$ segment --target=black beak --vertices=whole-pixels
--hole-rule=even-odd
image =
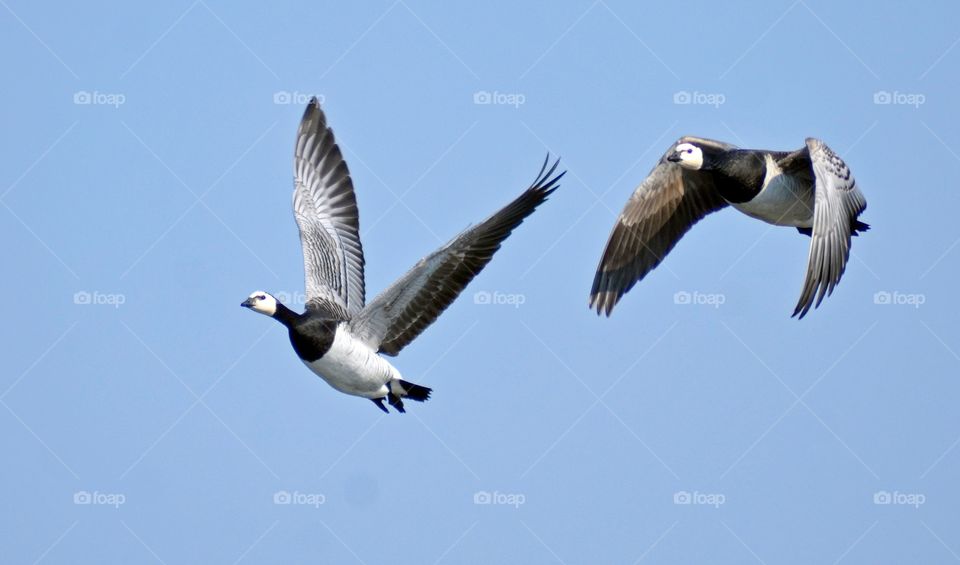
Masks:
[[[248,298],[240,304],[243,307],[252,308],[254,303],[252,299]]]
[[[679,152],[675,152],[666,158],[670,162],[680,162],[681,160],[680,154]]]

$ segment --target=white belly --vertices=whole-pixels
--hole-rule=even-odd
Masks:
[[[337,331],[332,346],[321,359],[311,362],[303,361],[311,370],[338,391],[348,394],[368,398],[381,398],[388,394],[386,383],[392,380],[401,378],[399,372],[385,359],[359,340],[354,337],[341,325]]]
[[[766,155],[767,170],[763,186],[759,194],[750,201],[741,203],[731,203],[735,208],[750,216],[775,225],[802,227],[811,227],[813,222],[814,196],[813,187],[792,177],[783,174],[771,157]]]

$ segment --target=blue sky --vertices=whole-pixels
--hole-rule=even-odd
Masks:
[[[956,327],[960,137],[955,108],[960,52],[955,2],[869,6],[821,1],[636,3],[605,0],[557,3],[280,2],[241,6],[223,1],[46,4],[0,1],[0,41],[8,77],[1,89],[0,237],[5,241],[2,338],[6,370],[0,378],[1,553],[9,563],[949,563],[960,560],[957,473],[960,468],[960,333]],[[291,147],[308,96],[319,95],[356,180],[370,297],[451,236],[520,194],[549,150],[569,169],[561,189],[518,230],[454,305],[394,362],[408,379],[434,387],[432,401],[386,417],[366,401],[337,394],[300,364],[281,326],[237,307],[250,291],[262,288],[297,301],[303,289],[301,255],[290,207]],[[874,229],[854,241],[853,256],[838,290],[802,322],[790,318],[805,270],[808,239],[726,210],[691,230],[665,262],[625,298],[609,320],[586,309],[587,290],[614,217],[668,144],[685,133],[761,148],[795,149],[809,136],[820,137],[847,160],[870,204],[863,218]]]

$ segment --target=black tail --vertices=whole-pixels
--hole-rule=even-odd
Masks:
[[[870,225],[865,223],[858,220],[853,220],[851,224],[851,235],[855,236],[859,235],[859,233],[867,231],[870,229]],[[803,235],[812,236],[812,228],[797,227],[796,229]]]
[[[404,398],[420,402],[426,401],[430,396],[432,389],[402,380],[392,381],[388,384],[389,390],[388,395],[384,398],[371,399],[383,412],[388,412],[386,408],[383,404],[383,400],[386,399],[389,405],[394,408],[397,412],[405,413],[405,409],[403,401]]]
[[[428,400],[433,389],[405,381],[400,379],[399,383],[403,388],[405,392],[404,396],[411,400],[422,402]]]

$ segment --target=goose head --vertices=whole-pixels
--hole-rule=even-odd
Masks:
[[[271,317],[277,312],[278,302],[276,298],[270,294],[263,291],[255,291],[249,295],[247,299],[242,302],[240,306],[248,308],[254,311]]]
[[[684,142],[678,144],[667,158],[668,161],[676,163],[682,167],[689,170],[698,170],[705,169],[706,162],[703,148],[693,143],[688,142]]]

